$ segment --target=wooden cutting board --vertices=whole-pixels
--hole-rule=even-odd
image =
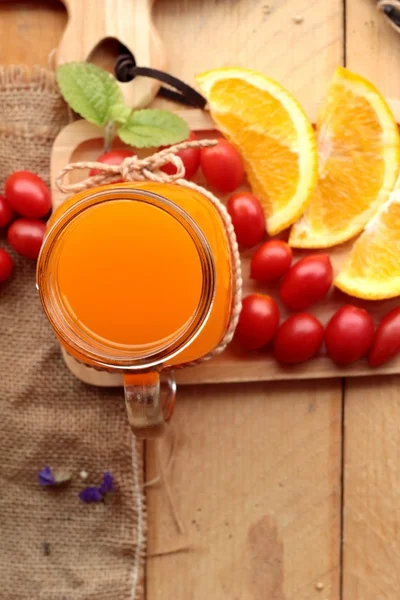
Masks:
[[[62,0],[66,7],[68,15],[68,21],[57,50],[56,61],[58,65],[68,62],[91,60],[103,43],[111,40],[123,44],[134,57],[137,65],[150,67],[161,70],[165,69],[166,57],[161,40],[153,24],[152,15],[153,0]],[[119,85],[127,105],[135,107],[146,106],[156,95],[160,85],[156,80],[142,77]]]
[[[203,383],[286,380],[287,379],[306,379],[400,373],[400,358],[378,368],[374,369],[369,368],[365,358],[347,367],[338,367],[325,355],[323,348],[321,355],[305,363],[290,367],[279,366],[269,351],[243,353],[233,343],[221,356],[194,368],[185,369],[176,373],[178,382],[186,384]],[[65,198],[55,185],[55,180],[59,171],[68,163],[84,160],[95,160],[97,156],[103,152],[103,139],[101,130],[85,121],[80,120],[65,127],[55,141],[51,161],[51,179],[53,206],[57,207]],[[370,312],[376,323],[390,310],[399,304],[399,299],[375,302],[366,302],[351,298],[333,288],[329,296],[319,303],[312,307],[311,311],[324,325],[336,310],[345,303],[352,303],[365,308]],[[81,365],[69,356],[65,356],[67,365],[79,378],[88,383],[103,386],[123,385],[121,376],[98,371]],[[199,137],[212,138],[218,136],[208,112],[193,109],[178,112],[188,121],[190,128],[198,133]],[[278,299],[278,286],[257,284],[249,278],[249,267],[252,251],[246,251],[242,256],[244,279],[244,295],[256,291],[267,293]],[[351,249],[352,242],[329,250],[335,272],[337,272]],[[390,104],[398,123],[400,120],[400,102],[391,100]],[[87,175],[83,170],[70,175],[76,180]],[[316,107],[309,106],[308,111],[310,119],[315,119]],[[199,173],[194,180],[201,185],[205,185],[204,177]],[[311,252],[294,251],[295,260]],[[282,319],[289,315],[280,303]],[[114,147],[125,147],[117,139]]]

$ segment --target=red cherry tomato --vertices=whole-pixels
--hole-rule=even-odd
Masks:
[[[12,223],[8,230],[8,241],[17,253],[29,259],[36,260],[38,256],[44,237],[46,229],[46,224],[40,220],[19,219]]]
[[[279,362],[286,364],[294,364],[306,361],[317,354],[321,346],[324,335],[324,329],[322,325],[313,315],[306,313],[299,313],[289,317],[279,328],[276,335],[274,345],[274,355]]]
[[[286,242],[279,240],[272,240],[264,243],[257,249],[252,258],[251,263],[251,278],[261,282],[268,282],[276,280],[285,275],[291,265],[293,255],[292,250]]]
[[[239,153],[234,146],[224,139],[219,139],[215,146],[201,149],[200,162],[202,171],[208,183],[213,186],[221,193],[228,193],[232,192],[243,182],[244,176],[244,167],[242,159]]]
[[[265,216],[261,205],[258,199],[252,194],[248,192],[238,192],[229,197],[227,208],[229,214],[230,214],[235,231],[238,243],[245,248],[249,248],[256,245],[263,239],[265,231]]]
[[[112,165],[116,166],[121,164],[125,158],[134,156],[136,153],[129,149],[115,149],[107,152],[99,156],[96,160],[96,162],[100,162],[105,164]],[[92,169],[89,171],[89,175],[92,176],[99,174],[100,170],[96,169]]]
[[[262,347],[268,344],[274,336],[279,324],[279,309],[274,299],[266,295],[258,294],[253,294],[248,296],[244,299],[241,313],[234,337],[245,350],[254,350]]]
[[[400,306],[387,314],[380,323],[377,329],[369,355],[368,361],[370,366],[375,367],[387,362],[394,358],[400,352]]]
[[[9,224],[13,217],[13,213],[9,206],[8,205],[6,200],[5,197],[0,195],[0,227],[5,227]]]
[[[329,256],[324,253],[319,255],[311,255],[301,259],[288,271],[283,280],[280,290],[280,295],[283,302],[290,310],[297,311],[304,310],[324,297],[331,287],[333,275],[333,270]]]
[[[350,305],[345,305],[338,310],[332,317],[326,326],[325,337],[327,352],[331,359],[339,364],[349,364],[356,361],[365,355],[371,347],[374,336],[374,326],[372,318],[366,310]]]
[[[0,283],[4,282],[8,279],[12,272],[13,268],[13,262],[9,254],[5,250],[0,248]]]
[[[200,148],[189,148],[176,153],[181,159],[185,168],[185,179],[190,180],[194,176],[198,169],[200,164]],[[170,175],[174,175],[176,172],[176,167],[171,163],[169,163],[160,168],[162,171]],[[190,132],[189,136],[187,141],[194,141],[198,139],[194,132]],[[163,146],[159,150],[170,147],[168,146]]]
[[[10,208],[17,213],[25,217],[32,219],[36,219],[44,217],[51,210],[51,198],[49,189],[43,180],[38,176],[28,171],[16,171],[7,178],[5,184],[5,195],[6,201]]]

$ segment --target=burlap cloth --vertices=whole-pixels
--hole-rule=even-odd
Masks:
[[[0,600],[135,600],[141,598],[143,589],[140,562],[144,554],[146,517],[141,491],[142,463],[142,447],[134,443],[127,424],[121,390],[105,391],[84,385],[74,378],[64,366],[59,346],[42,312],[35,286],[35,264],[15,256],[15,270],[11,280],[0,287]],[[23,69],[0,70],[0,186],[9,172],[18,169],[29,169],[48,179],[50,150],[55,136],[68,119],[66,108],[57,91],[53,73],[38,69],[29,79]],[[111,504],[83,504],[78,497],[79,491],[87,485],[99,483],[106,469],[114,475],[117,489]],[[71,473],[74,479],[66,489],[41,489],[37,482],[37,473],[45,465]],[[78,475],[84,469],[90,478],[84,483]],[[0,245],[7,247],[3,237]]]

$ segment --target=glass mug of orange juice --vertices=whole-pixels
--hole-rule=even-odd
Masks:
[[[170,416],[173,402],[174,382],[170,385],[171,392],[165,400],[160,392],[160,372],[193,362],[210,353],[219,345],[227,330],[232,314],[234,291],[232,253],[225,226],[217,210],[201,192],[181,185],[166,183],[143,182],[114,184],[81,192],[65,201],[53,214],[38,262],[37,283],[44,310],[58,338],[66,352],[85,365],[123,374],[128,418],[134,434],[143,437],[151,437],[162,432],[165,420]]]

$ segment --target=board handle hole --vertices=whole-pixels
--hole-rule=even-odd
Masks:
[[[121,57],[125,57],[125,64],[129,63],[131,67],[136,65],[135,60],[132,54],[127,47],[120,42],[117,38],[112,37],[108,37],[99,41],[97,45],[93,49],[87,59],[89,62],[93,63],[111,73],[116,75],[116,65]],[[134,77],[129,77],[129,71],[124,67],[124,70],[126,78],[122,79],[116,78],[120,81],[131,81]]]

